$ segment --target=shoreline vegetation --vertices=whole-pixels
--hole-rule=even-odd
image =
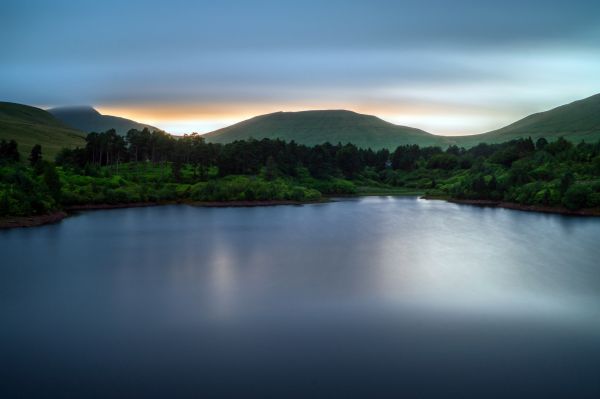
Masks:
[[[334,201],[330,198],[322,198],[317,200],[309,201],[280,200],[228,201],[178,201],[156,202],[125,203],[107,204],[85,204],[66,207],[64,210],[41,215],[23,216],[8,216],[0,217],[0,229],[4,229],[22,227],[33,227],[60,222],[64,219],[79,212],[87,211],[150,207],[172,205],[185,205],[197,207],[222,208],[231,207],[255,207],[292,205],[299,206],[303,205],[328,203]],[[413,193],[399,194],[395,191],[387,193],[351,195],[347,197],[360,197],[386,195],[399,196],[410,196],[414,195]]]
[[[124,138],[112,130],[87,135],[85,148],[63,149],[52,162],[44,159],[42,146],[34,145],[27,160],[22,159],[16,141],[0,141],[0,227],[31,226],[59,221],[70,213],[83,210],[146,206],[178,203],[211,207],[242,206],[294,205],[327,201],[331,198],[376,195],[417,195],[427,199],[443,199],[454,203],[580,216],[600,216],[600,143],[572,143],[562,138],[549,142],[544,139],[519,139],[500,144],[481,144],[468,149],[451,146],[447,148],[402,145],[393,151],[364,149],[351,144],[324,144],[310,147],[291,142],[270,139],[241,141],[225,144],[207,143],[201,135],[194,134],[176,138],[163,132],[131,129]]]
[[[296,201],[284,200],[252,201],[213,201],[179,202],[175,201],[165,202],[122,203],[112,204],[87,204],[68,207],[64,210],[42,215],[5,217],[0,217],[0,229],[35,227],[44,225],[57,223],[68,217],[83,211],[105,210],[173,205],[186,205],[200,207],[222,208],[231,207],[253,207],[293,205],[297,206],[333,202],[332,198],[323,198],[315,201]],[[600,208],[594,208],[574,210],[570,210],[564,207],[555,207],[528,205],[507,202],[484,200],[463,200],[434,196],[420,195],[409,192],[400,194],[392,190],[388,192],[382,191],[377,193],[349,195],[344,197],[357,198],[372,196],[419,196],[420,199],[445,201],[453,204],[495,208],[500,208],[521,211],[576,216],[596,217],[600,216]]]
[[[498,208],[521,211],[554,214],[569,216],[578,216],[595,217],[600,216],[600,208],[590,208],[574,210],[571,210],[565,207],[557,206],[525,205],[512,202],[508,202],[487,200],[475,200],[457,199],[433,196],[423,196],[420,198],[427,200],[439,200],[460,205],[476,206],[481,207]]]
[[[186,205],[202,207],[240,207],[263,206],[288,205],[299,205],[306,204],[306,202],[284,201],[232,201],[230,202],[207,202],[203,203],[179,202],[147,203],[149,202],[136,203],[98,204],[79,205],[67,208],[63,211],[59,211],[48,214],[28,216],[10,216],[0,217],[0,229],[35,227],[44,225],[57,223],[68,217],[83,211],[105,210],[131,208],[149,207],[171,205]]]

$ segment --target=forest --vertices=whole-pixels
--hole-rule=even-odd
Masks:
[[[37,145],[32,148],[28,159],[21,158],[15,141],[0,141],[0,216],[18,216],[39,215],[80,205],[184,202],[275,201],[312,202],[333,196],[375,194],[424,194],[430,197],[460,200],[487,200],[574,210],[600,207],[600,143],[572,143],[562,138],[550,142],[545,139],[519,139],[500,144],[480,144],[468,149],[452,146],[447,148],[406,145],[397,147],[394,151],[363,149],[351,144],[324,144],[311,147],[295,143],[269,139],[238,141],[227,144],[207,143],[201,135],[193,134],[177,138],[161,131],[132,130],[122,137],[113,130],[88,134],[85,148],[64,149],[52,160],[45,160],[42,146]]]

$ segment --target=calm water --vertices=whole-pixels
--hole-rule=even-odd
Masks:
[[[201,208],[174,206],[87,212],[50,226],[0,232],[0,397],[261,397],[521,397],[600,398],[600,220],[461,206],[438,201],[381,197],[314,205],[249,208]]]

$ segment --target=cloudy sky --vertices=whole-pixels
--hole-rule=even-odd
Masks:
[[[0,99],[43,107],[66,105],[93,105],[102,112],[136,119],[176,133],[204,132],[262,113],[311,109],[347,109],[374,114],[392,122],[447,135],[479,133],[497,128],[524,116],[600,92],[600,1],[455,0],[383,1],[324,0],[280,1],[50,1],[3,0],[0,5]]]

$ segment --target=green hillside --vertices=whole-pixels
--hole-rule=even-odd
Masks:
[[[276,138],[308,145],[325,143],[352,143],[363,148],[379,149],[383,148],[394,149],[399,145],[414,144],[421,146],[437,145],[443,148],[453,144],[469,148],[481,142],[498,143],[529,136],[535,139],[542,137],[552,140],[562,136],[572,142],[586,141],[593,142],[600,140],[600,94],[546,111],[534,114],[498,130],[478,135],[446,137],[434,135],[418,129],[393,124],[376,117],[343,110],[330,110],[274,113],[258,116],[204,135],[208,142],[223,143],[252,138]],[[0,102],[0,139],[16,139],[22,153],[26,155],[34,144],[41,144],[47,158],[51,160],[62,147],[84,146],[84,132],[93,131],[102,132],[112,128],[124,135],[130,128],[158,130],[154,127],[126,119],[101,114],[91,107],[64,107],[50,110],[53,114],[37,108],[8,102]]]
[[[124,135],[131,129],[136,129],[140,130],[147,128],[152,131],[161,129],[131,120],[125,118],[101,114],[93,108],[88,106],[77,106],[73,107],[62,107],[49,109],[48,112],[64,123],[66,125],[87,133],[92,132],[103,132],[114,128],[119,135]]]
[[[214,131],[205,135],[207,141],[217,143],[224,143],[252,138],[257,139],[267,138],[272,139],[279,138],[287,141],[294,140],[298,143],[309,145],[314,145],[326,142],[335,143],[352,143],[360,147],[376,149],[387,148],[395,148],[399,145],[410,144],[417,144],[423,146],[435,145],[446,146],[449,142],[448,138],[434,135],[418,129],[393,124],[382,120],[374,116],[359,114],[351,111],[341,110],[318,110],[320,111],[280,112],[258,116],[231,126]]]
[[[552,140],[562,136],[572,142],[586,141],[593,142],[600,140],[600,93],[587,98],[543,112],[533,114],[500,129],[474,136],[464,136],[455,138],[458,144],[467,147],[475,145],[479,142],[494,143],[506,142],[513,139],[531,137],[535,139],[542,137]]]
[[[204,135],[209,142],[224,143],[251,138],[260,139],[265,138],[290,140],[309,145],[319,144],[327,141],[331,143],[350,142],[360,147],[377,149],[382,148],[395,149],[398,145],[415,144],[422,146],[436,145],[443,147],[454,144],[468,148],[482,142],[491,143],[501,143],[515,139],[531,137],[535,139],[542,137],[552,140],[562,136],[573,142],[585,141],[594,142],[600,140],[600,94],[552,109],[548,111],[534,114],[498,130],[476,135],[451,137],[434,135],[418,129],[392,124],[373,116],[342,110],[305,111],[301,112],[280,112],[258,116]]]
[[[26,157],[35,144],[41,144],[43,151],[43,155],[46,159],[53,160],[57,152],[62,148],[67,147],[85,146],[84,133],[75,129],[66,126],[50,114],[41,109],[25,105],[7,102],[0,102],[0,140],[13,140],[17,141],[21,154]]]

